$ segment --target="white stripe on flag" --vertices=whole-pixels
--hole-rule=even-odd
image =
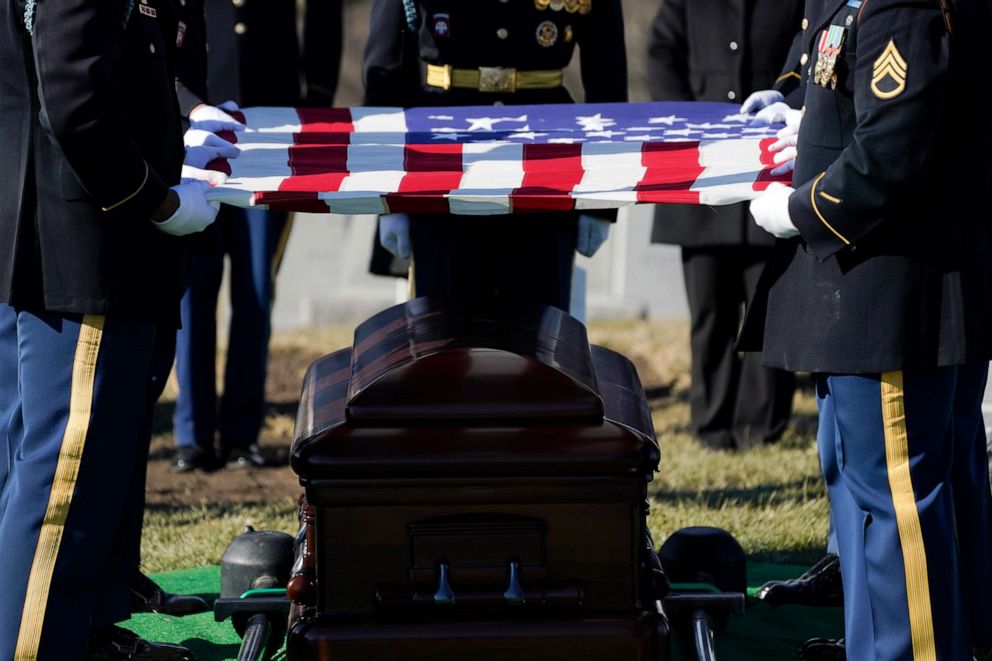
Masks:
[[[298,133],[301,129],[301,123],[295,108],[271,107],[254,107],[241,110],[246,120],[246,125],[251,128],[239,135],[239,142],[242,135],[254,133],[282,133],[291,134]]]
[[[492,142],[494,143],[468,143],[463,145],[462,157],[464,174],[458,188],[451,191],[449,195],[449,206],[453,214],[474,215],[489,215],[511,213],[510,194],[522,185],[525,174],[523,164],[523,144]]]
[[[572,197],[576,200],[575,209],[599,209],[623,206],[637,202],[637,193],[633,190],[643,178],[646,170],[642,163],[641,143],[622,143],[603,142],[582,144],[582,166],[584,170],[583,180],[572,190]]]
[[[407,130],[406,115],[402,108],[379,108],[357,107],[351,108],[352,122],[355,133],[398,133],[405,134]]]
[[[760,140],[756,139],[728,139],[724,140],[701,141],[699,145],[700,163],[704,170],[690,189],[699,193],[699,204],[712,205],[722,205],[754,199],[758,195],[752,186],[762,170]]]

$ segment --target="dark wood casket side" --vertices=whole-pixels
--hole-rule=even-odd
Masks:
[[[336,352],[313,363],[305,378],[291,461],[306,490],[304,535],[311,558],[312,603],[295,608],[290,633],[290,658],[380,659],[393,658],[542,659],[550,649],[568,650],[569,658],[625,658],[662,658],[668,630],[645,590],[646,487],[660,457],[647,404],[633,364],[611,350],[589,346],[582,325],[551,307],[521,316],[444,311],[427,300],[390,309],[356,331],[355,349]],[[509,559],[515,559],[526,594],[525,605],[506,610],[504,600]],[[434,598],[441,564],[449,571],[457,607],[439,606]],[[395,404],[397,398],[419,396],[416,412]],[[430,384],[436,370],[450,380],[438,388]],[[491,372],[506,380],[498,389],[488,387]],[[427,393],[415,393],[411,380]]]

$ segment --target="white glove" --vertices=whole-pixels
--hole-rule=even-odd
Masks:
[[[801,111],[791,110],[786,119],[786,126],[777,132],[778,140],[769,146],[769,151],[775,154],[773,161],[778,166],[770,171],[773,176],[779,176],[794,171],[797,149],[798,135],[801,123],[802,115]]]
[[[590,216],[582,214],[578,218],[578,236],[576,250],[582,255],[588,257],[593,257],[602,245],[608,238],[610,230],[610,223],[606,221]]]
[[[183,165],[181,173],[181,183],[187,183],[194,181],[203,181],[208,183],[212,186],[219,186],[224,184],[228,180],[228,175],[223,172],[212,170],[202,169],[187,165]]]
[[[758,111],[750,123],[752,125],[765,125],[785,122],[789,113],[794,111],[789,105],[783,102],[776,102]]]
[[[240,155],[240,149],[233,144],[209,131],[190,128],[184,135],[184,142],[186,149],[184,164],[195,168],[202,169],[213,160],[220,158],[225,158],[229,159],[236,158]]]
[[[179,199],[179,206],[174,214],[167,220],[154,223],[155,227],[165,233],[176,236],[182,236],[201,231],[213,223],[217,215],[221,203],[207,200],[206,193],[210,188],[209,183],[202,181],[192,181],[174,186],[170,189],[177,194]]]
[[[215,107],[203,104],[196,107],[189,113],[189,117],[191,128],[216,133],[222,131],[241,131],[245,129],[245,125],[224,111],[238,111],[240,107],[233,101],[226,101]]]
[[[772,105],[776,103],[784,102],[784,96],[780,91],[770,90],[765,90],[757,91],[749,95],[742,105],[740,111],[742,114],[751,114]]]
[[[749,209],[757,225],[777,238],[785,239],[797,236],[799,232],[792,221],[789,212],[789,199],[794,190],[793,188],[774,181],[761,195],[750,203]]]
[[[404,214],[390,214],[379,217],[379,240],[382,247],[395,256],[405,260],[409,259],[411,255],[411,244],[409,218]]]

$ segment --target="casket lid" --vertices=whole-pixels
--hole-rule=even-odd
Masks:
[[[293,445],[293,466],[303,476],[318,474],[455,471],[511,473],[527,462],[537,472],[543,460],[560,465],[580,463],[595,471],[612,461],[627,470],[657,459],[657,446],[644,394],[632,364],[617,353],[589,345],[583,324],[561,311],[547,306],[500,308],[449,308],[429,299],[418,299],[380,313],[356,328],[354,348],[328,355],[312,364],[305,379]]]

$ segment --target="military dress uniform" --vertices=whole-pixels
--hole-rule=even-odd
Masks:
[[[657,205],[651,242],[679,245],[691,322],[692,380],[690,391],[691,426],[695,434],[709,447],[742,448],[779,438],[790,419],[795,379],[791,373],[762,367],[760,353],[739,355],[735,347],[744,305],[752,298],[758,278],[770,254],[773,238],[754,224],[744,203],[719,207],[692,205]],[[652,99],[660,101],[741,101],[754,91],[770,87],[795,88],[798,79],[790,72],[781,73],[791,41],[799,30],[803,7],[802,0],[663,0],[653,23],[648,52],[648,80]]]
[[[181,470],[198,465],[210,468],[218,431],[222,456],[255,445],[263,422],[271,306],[274,296],[275,280],[291,228],[291,218],[284,212],[223,206],[216,223],[199,237],[193,252],[190,286],[182,301],[182,327],[177,338],[177,373],[179,388],[174,421]],[[342,38],[342,0],[310,0],[299,13],[296,0],[204,0],[209,58],[192,51],[182,54],[194,76],[205,67],[207,74],[203,97],[214,104],[233,99],[241,106],[331,106],[338,79]],[[223,390],[218,406],[215,371],[217,338],[216,307],[226,255],[230,260],[231,317]],[[184,464],[184,451],[205,460]],[[304,25],[302,45],[297,35],[298,17]],[[188,86],[195,107],[195,82]]]
[[[789,213],[800,237],[778,241],[743,329],[742,347],[764,350],[765,365],[815,373],[820,417],[818,441],[838,539],[844,588],[847,655],[853,659],[971,659],[971,644],[987,644],[988,615],[972,597],[972,586],[988,595],[992,585],[964,585],[962,567],[971,533],[955,523],[955,500],[988,501],[988,475],[957,482],[953,474],[957,412],[975,408],[960,395],[977,390],[966,382],[982,380],[990,353],[989,284],[990,245],[986,220],[969,210],[968,197],[989,189],[991,173],[986,163],[992,140],[982,128],[990,94],[988,36],[992,27],[987,3],[895,0],[833,0],[807,3],[801,61],[806,92]],[[985,623],[969,631],[969,618],[983,615]],[[988,516],[972,525],[988,527]]]
[[[180,290],[181,241],[154,228],[150,220],[178,179],[184,154],[172,63],[178,21],[171,1],[145,0],[136,3],[87,0],[42,1],[1,0],[0,11],[0,135],[5,146],[0,191],[0,404],[4,467],[0,477],[0,564],[4,569],[4,589],[0,599],[0,659],[83,659],[91,630],[129,617],[128,581],[134,566],[132,520],[139,519],[144,486],[141,468],[156,336],[162,324],[176,328]]]
[[[443,106],[572,103],[573,97],[563,84],[563,69],[569,64],[576,46],[580,46],[582,83],[587,103],[627,101],[627,74],[620,0],[485,0],[469,3],[451,0],[374,0],[370,20],[370,35],[365,56],[365,104],[372,106]],[[416,295],[467,298],[502,296],[529,300],[568,309],[577,230],[575,213],[539,213],[522,216],[493,216],[468,219],[437,215],[411,215],[411,234]]]

